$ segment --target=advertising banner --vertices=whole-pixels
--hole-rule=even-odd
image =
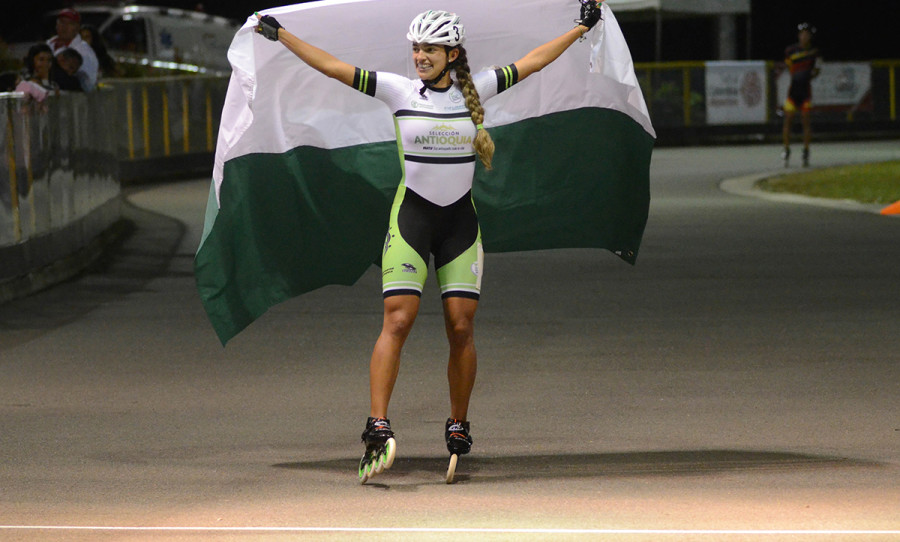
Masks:
[[[714,61],[706,63],[705,75],[707,124],[749,124],[764,123],[766,119],[766,63],[762,61]]]
[[[844,106],[851,107],[860,104],[870,90],[872,71],[870,64],[861,62],[834,62],[821,64],[819,76],[812,81],[812,106]],[[779,76],[777,80],[777,103],[780,108],[786,99],[790,81],[790,76],[786,69]]]

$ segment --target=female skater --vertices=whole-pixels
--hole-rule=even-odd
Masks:
[[[584,0],[575,27],[503,68],[471,74],[464,46],[466,31],[458,15],[444,11],[425,11],[412,20],[407,37],[412,43],[412,56],[418,81],[388,72],[368,71],[346,63],[291,34],[271,16],[259,17],[256,31],[272,41],[279,41],[313,69],[386,103],[395,117],[404,173],[394,199],[382,259],[384,311],[383,326],[370,360],[370,387],[371,409],[362,438],[367,448],[358,468],[361,482],[391,466],[397,448],[386,412],[398,374],[401,351],[417,315],[431,253],[435,258],[435,267],[441,292],[449,349],[448,378],[450,393],[450,415],[445,426],[445,440],[452,457],[470,452],[472,441],[467,415],[477,367],[472,325],[479,300],[483,265],[481,236],[471,194],[476,157],[490,170],[494,145],[485,127],[482,103],[550,64],[600,20],[600,7],[597,0]]]

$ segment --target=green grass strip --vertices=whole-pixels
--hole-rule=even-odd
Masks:
[[[764,190],[781,193],[799,194],[814,197],[845,200],[854,200],[862,203],[889,204],[900,201],[900,161],[843,166],[812,170],[780,175],[760,181],[757,186]]]

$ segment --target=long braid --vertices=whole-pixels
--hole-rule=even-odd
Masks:
[[[495,146],[491,137],[487,130],[483,128],[484,116],[484,109],[481,103],[480,98],[471,77],[466,50],[459,45],[459,55],[454,64],[455,74],[461,85],[467,107],[471,114],[472,121],[478,128],[473,146],[481,161],[487,170],[491,170]]]

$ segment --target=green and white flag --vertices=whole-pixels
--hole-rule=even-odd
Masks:
[[[274,304],[329,284],[353,284],[381,255],[392,199],[402,174],[392,114],[384,104],[311,69],[281,45],[254,33],[255,17],[250,17],[235,37],[227,55],[233,68],[221,121],[204,232],[195,261],[198,288],[206,310],[223,345]],[[649,166],[655,136],[624,37],[608,5],[603,7],[603,21],[547,68],[485,103],[487,126],[497,146],[491,172],[478,165],[473,190],[486,252],[580,247],[606,248],[634,264],[646,222],[649,204]],[[327,0],[267,10],[289,31],[351,64],[371,71],[388,71],[415,78],[407,34],[409,22],[425,9],[449,9],[459,14],[467,30],[466,47],[472,72],[509,64],[571,28],[580,4],[573,0],[455,0],[445,6],[427,5],[420,0]]]

